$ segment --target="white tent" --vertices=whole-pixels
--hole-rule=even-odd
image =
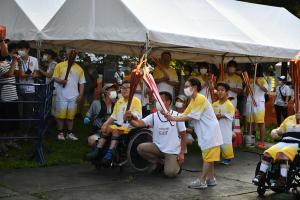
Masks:
[[[0,7],[0,24],[6,26],[7,30],[7,38],[15,40],[20,40],[24,39],[29,40],[33,40],[37,39],[37,35],[39,31],[38,29],[29,18],[16,2],[11,0],[1,0]]]
[[[50,20],[65,1],[66,0],[0,0],[0,24],[7,27],[7,38],[14,40],[40,40],[40,32]]]
[[[204,59],[213,62],[220,62],[224,55],[230,59],[234,58],[248,60],[248,56],[256,57],[258,61],[283,60],[293,58],[300,49],[300,20],[283,8],[259,5],[230,0],[143,0],[68,0],[43,30],[43,38],[53,44],[76,47],[82,50],[115,54],[138,55],[141,48],[147,40],[154,51],[158,53],[163,50],[170,50],[174,57],[179,59],[196,60]]]

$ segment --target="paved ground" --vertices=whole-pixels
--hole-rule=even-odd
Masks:
[[[111,200],[126,199],[162,199],[213,200],[217,199],[230,200],[253,200],[258,199],[256,192],[256,188],[251,183],[255,167],[259,157],[255,153],[238,152],[234,161],[231,166],[216,165],[216,170],[218,186],[203,190],[188,189],[187,184],[197,176],[200,172],[193,172],[200,169],[201,161],[197,155],[191,155],[186,158],[185,170],[177,179],[167,179],[160,175],[151,175],[144,173],[137,173],[128,168],[124,172],[120,174],[118,169],[105,169],[98,171],[88,164],[78,165],[62,166],[34,169],[4,170],[0,170],[0,200],[25,200],[47,199],[64,200],[77,199],[92,200],[107,199]],[[277,200],[282,199],[288,200],[293,198],[291,194],[275,194],[271,192],[267,192],[265,199]]]

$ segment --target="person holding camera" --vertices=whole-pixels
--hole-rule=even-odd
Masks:
[[[30,49],[30,44],[26,41],[23,40],[18,43],[18,55],[20,56],[19,69],[20,71],[19,76],[19,83],[26,84],[34,84],[34,80],[38,77],[38,74],[39,66],[37,58],[29,55]],[[19,111],[20,115],[20,119],[30,119],[34,117],[34,103],[27,103],[27,102],[36,100],[35,99],[35,94],[36,90],[35,86],[31,85],[21,85],[19,89],[20,89],[19,96],[19,100],[23,102],[20,103]],[[28,135],[30,130],[32,126],[32,121],[22,121],[21,125],[23,134]]]

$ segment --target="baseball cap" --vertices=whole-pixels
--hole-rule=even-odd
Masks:
[[[113,87],[116,89],[116,85],[112,83],[107,83],[109,84],[106,84],[102,87],[101,92],[103,93],[107,90]]]

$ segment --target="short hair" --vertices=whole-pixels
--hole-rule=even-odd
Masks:
[[[18,48],[22,48],[21,49],[23,48],[30,49],[30,45],[29,42],[28,42],[24,40],[23,40],[19,42],[18,43]]]
[[[192,78],[187,81],[190,82],[191,86],[196,86],[197,88],[198,93],[201,89],[201,82],[196,78]]]
[[[122,84],[122,85],[125,84],[131,84],[131,81],[129,80],[124,80]]]
[[[18,46],[16,42],[11,42],[9,43],[8,44],[8,51],[11,52],[14,50],[15,50],[19,47]]]
[[[171,102],[172,102],[172,97],[171,93],[170,93],[166,91],[159,92],[160,95],[163,95],[167,98],[165,99]]]
[[[217,87],[222,86],[220,87],[224,87],[226,91],[229,91],[230,87],[227,83],[221,82],[217,84]]]
[[[51,56],[53,58],[51,59],[56,59],[57,57],[57,53],[54,51],[50,49],[46,49],[45,48],[44,53]]]
[[[236,67],[237,67],[237,62],[233,60],[231,60],[227,63],[227,67],[231,66]]]
[[[200,62],[198,63],[197,64],[198,68],[201,68],[206,67],[204,68],[209,69],[209,63],[205,62]]]
[[[171,53],[167,51],[163,51],[165,52],[162,52],[161,57],[165,54],[170,56],[170,58],[172,58]]]

